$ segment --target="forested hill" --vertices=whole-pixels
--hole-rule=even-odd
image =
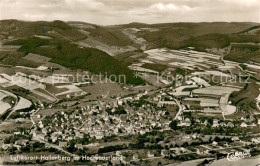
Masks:
[[[43,55],[51,58],[52,63],[53,62],[72,69],[80,69],[87,70],[91,72],[96,74],[100,74],[109,76],[113,75],[117,76],[117,80],[112,81],[118,81],[119,75],[124,75],[126,78],[125,83],[135,85],[139,85],[144,83],[142,79],[138,77],[135,77],[133,71],[132,71],[115,59],[106,53],[100,50],[93,48],[83,48],[73,44],[69,42],[59,41],[47,40],[36,38],[30,38],[26,39],[20,39],[9,42],[4,44],[19,45],[23,46],[17,51],[28,53],[33,53]],[[121,80],[121,83],[124,83],[124,80]],[[52,47],[45,47],[49,45]]]

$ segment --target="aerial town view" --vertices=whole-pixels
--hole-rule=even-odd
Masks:
[[[213,0],[209,1],[183,0],[141,0],[44,0],[0,0],[0,165],[113,165],[224,166],[260,166],[260,160],[260,0]]]

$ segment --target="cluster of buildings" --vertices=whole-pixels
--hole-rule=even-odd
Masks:
[[[126,106],[130,101],[131,103],[130,99],[135,100],[131,97],[127,97],[126,99],[121,100],[117,100],[117,102],[112,102],[108,103],[102,102],[96,103],[91,106],[84,107],[68,112],[63,111],[55,114],[50,117],[45,117],[45,119],[37,122],[37,128],[40,128],[40,131],[34,130],[34,136],[37,136],[44,140],[50,140],[55,143],[60,142],[69,141],[73,139],[79,138],[83,138],[85,133],[91,137],[98,140],[103,138],[107,136],[117,135],[121,136],[125,135],[142,134],[151,131],[154,127],[158,127],[164,130],[170,130],[169,125],[171,121],[167,116],[164,111],[158,110],[148,103],[144,104],[140,107],[131,106]]]

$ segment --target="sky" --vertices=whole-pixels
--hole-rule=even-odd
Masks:
[[[260,0],[0,0],[0,19],[14,19],[30,21],[37,21],[41,20],[50,21],[54,20],[73,21],[82,21],[102,25],[107,25],[124,24],[133,22],[152,23],[184,22],[260,22]]]

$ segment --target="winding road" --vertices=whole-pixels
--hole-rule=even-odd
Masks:
[[[174,120],[178,120],[176,119],[182,114],[183,110],[181,105],[179,101],[180,100],[175,99],[174,100],[178,106],[179,108],[178,112],[175,117]]]
[[[4,90],[0,90],[2,92],[9,95],[10,96],[14,97],[15,98],[16,98],[14,106],[6,111],[6,112],[11,110],[11,111],[8,115],[4,120],[7,120],[13,112],[15,112],[14,108],[15,108],[19,101],[19,96],[15,95],[12,93]]]

